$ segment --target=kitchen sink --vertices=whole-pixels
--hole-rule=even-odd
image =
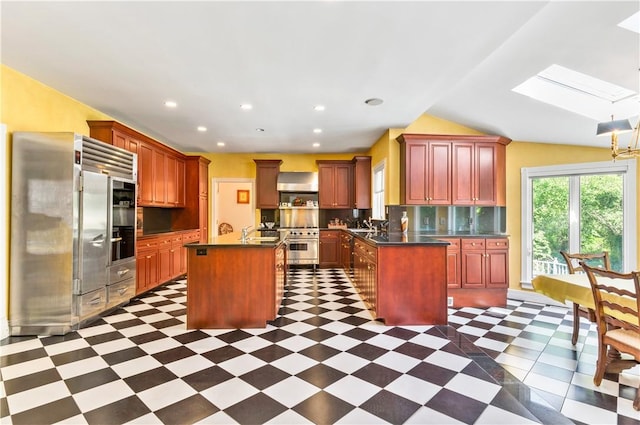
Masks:
[[[266,237],[268,236],[263,236],[257,237],[259,236],[252,236],[254,237],[249,237],[245,240],[250,241],[265,241],[274,242],[279,240],[280,238],[277,236],[272,236]]]
[[[361,228],[357,228],[355,229],[347,229],[350,231],[356,233],[364,233],[377,234],[377,230],[375,229]]]

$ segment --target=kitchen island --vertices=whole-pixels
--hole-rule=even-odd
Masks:
[[[286,276],[285,257],[285,243],[277,236],[264,236],[259,232],[254,232],[244,239],[239,231],[214,238],[207,243],[194,243],[185,245],[188,251],[187,260],[187,329],[252,328],[265,327],[267,322],[275,319],[283,297]]]
[[[353,268],[352,279],[356,288],[376,319],[383,320],[386,325],[422,325],[447,324],[447,248],[450,243],[431,237],[413,233],[392,233],[386,234],[351,232],[355,237],[353,241]]]

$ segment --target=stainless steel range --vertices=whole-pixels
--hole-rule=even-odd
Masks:
[[[286,232],[287,244],[287,265],[319,265],[319,228],[289,228],[280,230]]]
[[[278,175],[277,187],[280,194],[280,202],[279,215],[280,231],[284,232],[283,237],[287,239],[287,265],[311,265],[315,266],[319,264],[319,219],[318,196],[318,178],[317,173],[301,172],[285,172]]]

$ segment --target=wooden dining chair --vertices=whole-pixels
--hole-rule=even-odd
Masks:
[[[587,254],[579,253],[568,253],[564,251],[559,251],[565,260],[570,274],[574,274],[577,272],[585,272],[579,262],[587,262],[590,266],[599,265],[606,270],[610,270],[611,268],[609,256],[607,250],[600,253],[591,253]],[[580,326],[580,317],[583,317],[587,319],[591,322],[595,322],[595,315],[593,310],[583,307],[576,303],[573,303],[573,319],[572,344],[575,345],[578,339]]]
[[[607,354],[607,348],[631,355],[636,363],[640,363],[640,272],[622,273],[591,267],[582,262],[582,267],[588,276],[595,301],[595,312],[598,335],[598,356],[596,370],[594,377],[594,385],[599,386],[609,363],[616,357]],[[634,282],[630,288],[621,289],[610,282],[603,281],[602,278],[610,278]],[[635,307],[632,308],[618,304],[616,297],[627,297],[635,300]],[[635,410],[640,410],[640,385],[632,405]],[[620,313],[616,318],[615,313]],[[627,316],[618,316],[624,314]]]

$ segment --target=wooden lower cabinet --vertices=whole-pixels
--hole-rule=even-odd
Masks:
[[[136,265],[137,273],[136,294],[140,294],[156,287],[166,282],[186,274],[187,270],[187,251],[183,244],[200,242],[200,230],[191,230],[182,232],[174,232],[153,236],[146,236],[138,239],[136,246]]]
[[[203,244],[188,247],[188,275],[189,289],[187,293],[187,329],[205,329],[265,327],[267,322],[275,319],[284,293],[285,277],[285,247],[282,243],[275,246],[254,246],[212,245]]]
[[[452,307],[482,307],[506,305],[506,300],[508,285],[508,264],[509,242],[507,238],[442,238],[450,243],[447,252],[447,276],[448,296],[453,302]]]
[[[150,249],[146,242],[143,249],[138,248],[136,259],[136,295],[147,291],[157,286],[159,282],[158,269],[158,254],[157,245]]]
[[[347,275],[352,272],[353,250],[353,236],[346,231],[342,231],[340,237],[340,259],[341,265]]]
[[[285,291],[287,267],[286,266],[286,244],[280,244],[275,250],[275,260],[274,279],[275,287],[274,308],[269,316],[276,317],[283,300]]]
[[[447,263],[446,246],[433,244],[417,245],[382,245],[378,246],[362,237],[355,236],[353,246],[353,281],[356,288],[369,308],[374,318],[383,320],[386,325],[409,325],[448,324],[446,299],[447,295],[446,271]]]
[[[341,267],[340,254],[340,230],[321,230],[319,237],[319,268]]]

